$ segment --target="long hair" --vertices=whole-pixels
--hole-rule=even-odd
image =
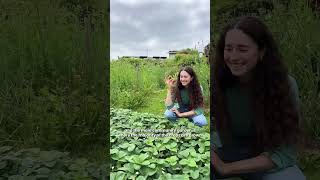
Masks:
[[[253,71],[253,78],[250,86],[252,91],[251,100],[251,107],[254,114],[254,121],[255,133],[252,139],[251,147],[254,153],[258,153],[287,143],[292,145],[297,140],[299,119],[299,115],[298,111],[295,107],[292,98],[289,96],[290,92],[290,88],[287,68],[282,61],[282,57],[279,51],[276,43],[271,33],[265,24],[257,18],[245,16],[247,17],[241,17],[226,26],[220,34],[220,38],[217,42],[215,56],[210,58],[214,61],[211,65],[213,71],[213,76],[211,100],[213,110],[214,114],[216,127],[218,132],[223,138],[227,139],[231,137],[229,124],[230,120],[226,104],[226,90],[234,85],[239,79],[231,73],[224,60],[224,50],[226,34],[229,30],[236,29],[240,30],[252,39],[257,45],[259,50],[265,49],[262,59],[257,64]]]
[[[204,102],[203,97],[201,90],[200,84],[198,80],[197,76],[195,72],[191,67],[187,66],[186,67],[182,67],[179,71],[178,75],[177,76],[177,82],[174,94],[176,98],[175,100],[180,103],[182,102],[180,94],[180,90],[184,89],[185,88],[180,81],[180,75],[182,71],[185,71],[193,78],[189,85],[187,89],[189,95],[190,103],[189,109],[193,109],[199,107],[203,107]]]

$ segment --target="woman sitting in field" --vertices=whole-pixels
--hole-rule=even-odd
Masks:
[[[243,179],[256,180],[304,180],[305,178],[303,174],[296,164],[296,144],[299,133],[299,103],[298,88],[295,79],[289,76],[277,46],[272,35],[265,24],[255,17],[243,17],[238,19],[234,22],[226,26],[221,34],[216,46],[216,51],[212,70],[214,74],[212,86],[212,110],[214,121],[210,124],[214,124],[217,131],[218,137],[212,140],[215,145],[211,150],[211,179],[215,178],[220,179],[228,177],[239,177]]]
[[[196,75],[194,71],[191,67],[184,67],[180,69],[176,80],[172,79],[166,79],[167,88],[167,96],[165,102],[167,108],[164,114],[170,121],[176,122],[178,118],[187,118],[191,121],[196,125],[201,127],[207,124],[207,120],[203,114],[203,100],[202,89],[200,85]]]

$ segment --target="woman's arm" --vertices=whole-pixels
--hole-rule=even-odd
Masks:
[[[193,110],[186,112],[181,113],[176,109],[171,110],[176,113],[178,117],[189,117],[197,114],[196,113],[194,110]]]
[[[170,106],[172,105],[174,100],[175,100],[174,93],[173,95],[175,86],[175,80],[171,79],[167,79],[165,80],[167,87],[167,94],[166,98],[165,103],[166,106]]]
[[[229,163],[224,163],[218,156],[214,151],[211,156],[212,160],[211,162],[217,171],[222,175],[229,175],[240,174],[256,172],[266,171],[270,170],[275,167],[275,166],[272,160],[268,157],[262,154],[257,156],[256,157],[238,161],[233,162]]]

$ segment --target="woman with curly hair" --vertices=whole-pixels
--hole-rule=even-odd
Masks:
[[[203,101],[202,88],[199,83],[197,76],[193,69],[190,67],[182,67],[179,72],[176,80],[172,79],[166,79],[167,88],[167,96],[165,102],[167,108],[164,114],[166,118],[174,122],[176,122],[178,118],[187,118],[196,125],[201,127],[207,124],[207,120],[203,114]]]
[[[212,78],[211,100],[212,106],[212,127],[211,132],[217,131],[217,138],[212,138],[211,161],[211,179],[222,179],[228,177],[239,177],[243,179],[258,180],[258,179],[269,180],[281,180],[285,179],[296,180],[304,180],[305,178],[303,174],[296,164],[296,143],[298,139],[299,131],[299,99],[297,83],[294,78],[288,75],[288,71],[282,61],[282,57],[271,33],[265,24],[257,18],[253,17],[241,17],[228,25],[224,28],[216,45],[215,57],[211,57]]]

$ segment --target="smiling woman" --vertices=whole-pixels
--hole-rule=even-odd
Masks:
[[[180,69],[176,80],[170,78],[165,80],[168,88],[165,104],[167,108],[164,114],[170,121],[176,122],[178,118],[183,118],[183,117],[187,118],[196,125],[201,127],[206,125],[207,121],[203,113],[203,97],[202,88],[199,83],[197,76],[193,69],[190,67],[184,67]]]
[[[271,33],[262,21],[255,17],[241,17],[225,27],[217,43],[215,57],[210,57],[215,60],[213,64],[214,78],[212,76],[214,89],[211,96],[214,110],[213,116],[215,120],[214,124],[218,135],[213,141],[215,145],[211,151],[211,179],[217,178],[236,177],[253,180],[279,180],[287,178],[291,180],[305,180],[304,176],[296,164],[296,143],[299,137],[299,101],[298,88],[295,79],[289,75],[284,64],[280,53]]]

